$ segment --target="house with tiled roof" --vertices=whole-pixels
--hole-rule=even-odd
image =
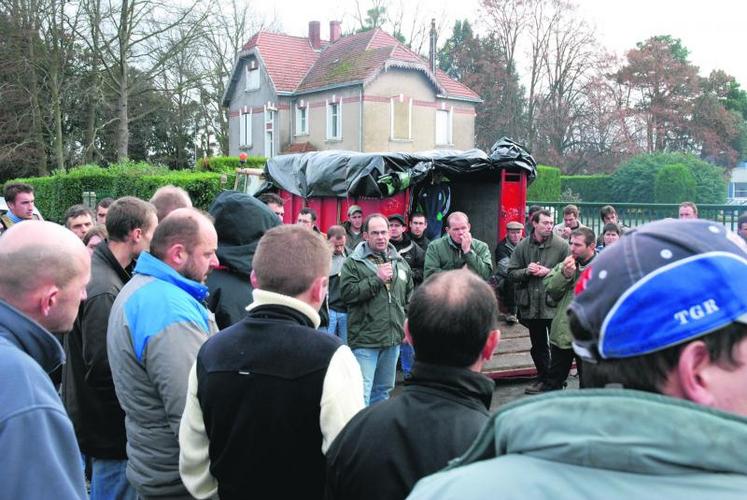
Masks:
[[[482,101],[475,92],[437,68],[435,64],[435,29],[432,25],[430,59],[426,60],[403,45],[397,39],[378,28],[365,32],[342,36],[340,22],[331,21],[329,41],[321,40],[319,21],[311,21],[308,37],[297,37],[263,30],[252,36],[239,53],[223,98],[223,105],[229,110],[229,150],[234,156],[242,152],[270,157],[280,153],[332,149],[340,149],[365,152],[392,151],[410,152],[437,149],[468,149],[474,147],[475,106]]]

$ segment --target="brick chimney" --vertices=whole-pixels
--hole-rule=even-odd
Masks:
[[[313,49],[317,50],[321,49],[320,25],[320,21],[309,21],[308,37],[311,45]]]
[[[329,37],[330,43],[333,43],[340,39],[341,35],[341,21],[330,21],[329,26],[329,33],[330,33]]]
[[[437,36],[435,18],[432,18],[431,22],[431,26],[429,36],[430,41],[429,48],[429,64],[431,72],[435,74],[436,70],[436,54]]]

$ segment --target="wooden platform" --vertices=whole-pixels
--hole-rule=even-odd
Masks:
[[[520,324],[509,325],[501,321],[499,325],[501,332],[501,340],[498,348],[489,362],[484,365],[482,372],[493,379],[517,377],[532,377],[537,374],[529,352],[531,345],[527,329]]]

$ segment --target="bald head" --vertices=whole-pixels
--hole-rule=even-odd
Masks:
[[[167,185],[160,188],[155,192],[150,201],[156,208],[159,222],[173,211],[180,208],[187,208],[192,207],[192,203],[189,194],[183,189],[173,185]]]
[[[497,301],[491,288],[481,279],[470,271],[461,269],[436,274],[431,277],[414,292],[408,310],[408,328],[419,360],[429,363],[450,366],[465,367],[473,364],[477,360],[486,344],[490,332],[497,327]]]
[[[469,220],[467,215],[463,212],[456,211],[450,214],[447,218],[447,227],[451,227],[453,223],[461,222],[469,225]]]
[[[81,299],[85,297],[85,287],[90,277],[90,259],[85,247],[78,237],[63,227],[50,222],[40,221],[28,221],[13,226],[0,237],[0,298],[12,305],[52,331],[64,332],[71,328]]]

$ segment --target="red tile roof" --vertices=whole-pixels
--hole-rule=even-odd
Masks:
[[[280,33],[276,33],[261,31],[256,34],[244,45],[243,50],[249,50],[256,47],[271,79],[277,92],[294,92],[303,79],[303,78],[319,57],[319,53],[312,48],[308,38],[292,36]]]
[[[244,51],[256,48],[278,92],[291,92],[306,91],[354,82],[365,82],[374,77],[388,64],[402,63],[420,68],[433,78],[448,97],[476,100],[481,99],[475,92],[437,68],[434,76],[429,70],[427,61],[403,45],[392,36],[377,28],[371,31],[345,36],[334,43],[324,43],[324,48],[320,51],[315,51],[306,38],[262,31],[253,36],[244,46]]]

